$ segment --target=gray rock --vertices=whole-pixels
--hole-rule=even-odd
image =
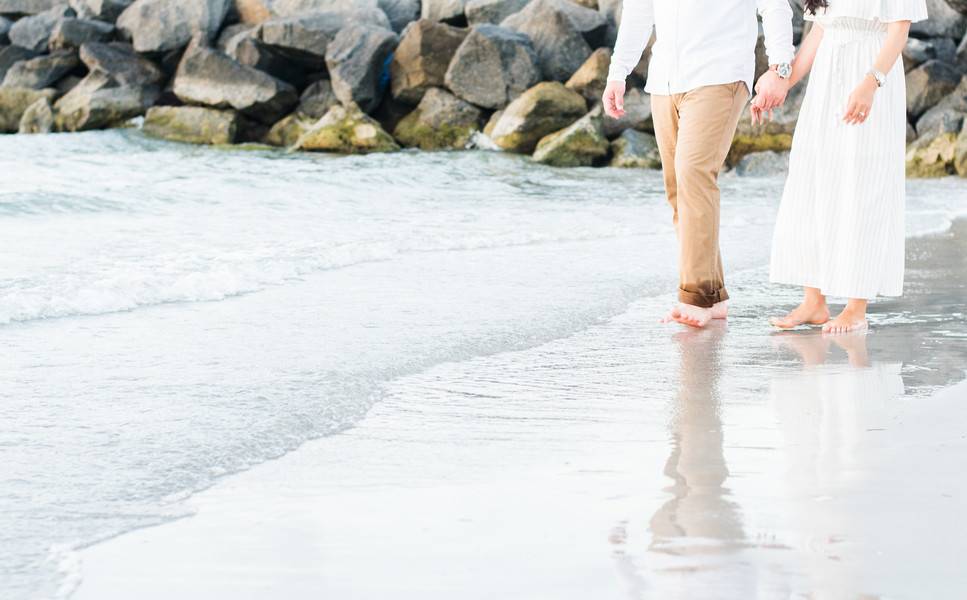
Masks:
[[[621,16],[623,0],[599,0],[598,5],[598,11],[605,19],[607,24],[603,44],[604,46],[613,48],[616,40],[618,27]]]
[[[51,51],[79,48],[83,43],[107,41],[114,32],[114,25],[95,20],[72,18],[65,18],[58,21],[51,33],[48,46]]]
[[[52,54],[39,56],[35,58],[19,62],[10,68],[5,75],[2,86],[7,87],[29,88],[38,90],[51,87],[79,64],[77,54],[72,51],[60,51]]]
[[[331,108],[339,103],[332,89],[332,85],[330,80],[320,80],[307,87],[301,96],[297,112],[314,119],[318,119],[325,115]]]
[[[327,48],[339,32],[347,23],[346,17],[338,13],[327,12],[295,17],[285,17],[268,20],[259,25],[254,37],[263,44],[281,52],[282,54],[311,68],[324,68]]]
[[[192,44],[186,51],[174,77],[173,92],[182,102],[222,109],[232,108],[263,123],[271,124],[289,112],[298,103],[298,96],[294,87],[254,68],[240,64],[224,54],[212,49]]]
[[[907,111],[912,117],[917,118],[956,88],[961,79],[962,73],[949,64],[938,60],[931,60],[908,72],[906,76],[907,94]]]
[[[449,149],[461,149],[466,148],[473,136],[481,127],[483,114],[480,109],[440,88],[430,88],[424,95],[417,108],[398,123],[394,131],[394,137],[406,147],[418,147],[424,150]]]
[[[298,112],[289,115],[274,124],[264,138],[264,143],[274,146],[288,148],[294,146],[302,136],[309,132],[317,120]]]
[[[504,108],[513,99],[540,81],[540,67],[537,54],[530,40],[526,35],[496,25],[484,24],[475,26],[456,51],[445,76],[445,85],[459,97],[473,104],[490,109]]]
[[[109,75],[98,70],[87,75],[85,79],[55,103],[55,126],[58,131],[78,131],[104,128],[117,126],[132,118],[143,114],[157,99],[158,93],[156,89],[126,86],[122,86]]]
[[[23,134],[39,134],[50,133],[54,127],[54,115],[52,106],[48,98],[44,97],[39,99],[28,107],[21,118],[18,129],[18,133]]]
[[[80,49],[80,58],[90,71],[98,70],[111,75],[121,86],[141,86],[160,85],[164,77],[162,70],[150,60],[136,53],[130,44],[119,42],[111,43],[87,43],[82,45]]]
[[[965,76],[955,90],[943,98],[934,106],[925,112],[916,122],[916,131],[919,136],[927,134],[935,134],[940,131],[958,131],[962,128],[967,112],[967,78]]]
[[[300,55],[303,60],[293,59],[293,54],[265,44],[256,39],[257,30],[253,29],[238,32],[228,40],[223,41],[224,52],[229,56],[241,64],[252,67],[298,87],[305,86],[309,71],[324,69],[324,63],[320,64],[316,59],[306,60],[306,55]]]
[[[627,128],[620,136],[611,143],[612,158],[609,166],[623,168],[638,168],[661,169],[661,159],[656,139],[653,135]]]
[[[958,67],[963,71],[967,72],[967,35],[966,33],[958,47],[956,52],[955,59]]]
[[[469,24],[473,25],[486,23],[495,24],[500,24],[504,19],[521,10],[527,5],[530,0],[469,0],[466,5],[465,12]]]
[[[602,111],[599,106],[577,121],[560,131],[547,135],[539,141],[533,155],[534,161],[553,166],[564,167],[590,166],[606,156],[609,150],[609,144],[603,133],[601,126]]]
[[[241,128],[238,112],[231,110],[222,110],[193,106],[157,106],[148,109],[142,128],[143,132],[148,136],[187,143],[217,145],[232,144],[237,141]]]
[[[748,154],[741,159],[735,168],[736,174],[745,177],[769,177],[783,174],[788,171],[789,163],[789,152],[762,151]]]
[[[9,38],[8,33],[13,24],[12,21],[0,15],[0,45],[7,44],[9,43]]]
[[[17,46],[9,46],[0,48],[0,82],[2,82],[8,70],[16,64],[22,61],[30,60],[38,55],[36,52]]]
[[[550,4],[565,15],[575,29],[579,31],[592,48],[602,46],[607,29],[607,19],[599,12],[580,5],[570,0],[541,0]]]
[[[321,12],[334,12],[354,20],[378,25],[390,29],[391,23],[387,15],[379,6],[379,0],[234,0],[234,7],[240,18],[241,22],[252,25],[257,25],[267,20],[282,17],[291,17],[304,16]]]
[[[926,0],[929,18],[925,20],[912,24],[910,31],[914,37],[949,37],[959,39],[967,33],[967,17],[952,8],[947,0]]]
[[[43,52],[47,50],[50,37],[53,30],[59,21],[64,18],[73,16],[73,11],[65,6],[61,6],[27,17],[22,18],[14,23],[8,33],[10,39],[13,44],[38,52]]]
[[[408,24],[420,18],[421,10],[421,4],[420,0],[379,0],[378,4],[380,8],[386,15],[393,30],[398,33],[403,31]]]
[[[326,61],[335,95],[344,104],[355,103],[365,112],[370,112],[377,107],[389,82],[389,61],[398,43],[397,35],[388,30],[370,25],[350,23],[341,30],[328,47],[326,55]]]
[[[405,103],[418,104],[427,88],[444,86],[446,71],[456,51],[467,35],[467,30],[451,26],[443,23],[422,19],[409,25],[404,31],[391,63],[391,90],[394,98]]]
[[[67,6],[67,0],[0,0],[0,13],[9,14],[18,14],[35,15],[53,9]]]
[[[252,37],[258,26],[242,23],[234,23],[223,28],[219,34],[215,42],[215,48],[220,51],[231,56],[233,48],[238,44],[240,40],[247,36]]]
[[[567,81],[565,86],[581,94],[591,103],[601,101],[607,82],[607,77],[610,64],[610,51],[606,48],[599,48],[593,52],[581,66]]]
[[[396,151],[400,147],[387,132],[383,130],[379,123],[367,115],[353,102],[346,106],[336,105],[293,145],[293,149],[351,154]]]
[[[581,95],[566,88],[560,82],[542,82],[532,87],[508,105],[491,131],[490,136],[494,143],[502,149],[514,152],[532,153],[539,140],[553,132],[561,130],[587,113],[587,103]]]
[[[69,0],[69,4],[75,11],[80,18],[89,19],[95,19],[106,22],[113,23],[120,15],[135,0]]]
[[[421,5],[421,18],[436,21],[442,21],[458,25],[462,25],[465,21],[465,16],[464,12],[466,0],[422,0]]]
[[[138,53],[164,52],[181,48],[187,45],[196,34],[202,34],[206,40],[212,40],[220,28],[230,6],[229,0],[135,0],[119,17],[116,24],[120,32],[132,41],[132,45]]]
[[[967,0],[946,0],[949,5],[956,10],[962,14],[967,15]]]
[[[505,19],[500,26],[525,34],[531,39],[539,58],[544,80],[566,81],[587,59],[592,51],[581,32],[576,29],[556,0],[533,0],[526,8]]]
[[[910,37],[907,42],[902,52],[902,56],[905,73],[929,60],[937,58],[936,48],[930,42],[916,38]]]
[[[628,90],[625,95],[624,104],[625,114],[617,120],[606,116],[603,119],[603,129],[607,139],[614,139],[629,129],[653,133],[654,129],[651,108],[651,100],[649,95],[639,88],[635,87]]]
[[[83,81],[83,78],[76,75],[70,74],[59,80],[54,89],[58,90],[56,97],[63,96],[69,92],[81,82]]]
[[[45,98],[49,101],[55,97],[57,91],[52,89],[38,90],[19,88],[6,88],[0,87],[0,132],[9,133],[17,132],[23,115],[27,109],[39,99]]]

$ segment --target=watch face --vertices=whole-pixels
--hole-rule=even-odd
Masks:
[[[779,64],[777,70],[778,75],[782,78],[788,78],[791,74],[792,69],[790,64]]]

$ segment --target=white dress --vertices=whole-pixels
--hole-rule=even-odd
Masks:
[[[825,295],[860,299],[902,295],[904,273],[905,229],[904,219],[905,193],[906,99],[904,70],[900,59],[889,72],[884,86],[878,89],[867,122],[856,126],[842,123],[849,95],[871,69],[885,40],[888,22],[905,20],[918,21],[927,18],[925,0],[828,0],[829,7],[806,17],[824,28],[824,34],[812,68],[792,144],[789,173],[777,219],[772,247],[770,281],[819,288]]]

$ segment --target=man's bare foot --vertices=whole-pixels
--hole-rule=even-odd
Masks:
[[[711,311],[712,315],[712,319],[727,319],[728,313],[728,300],[716,303],[712,306]]]
[[[783,317],[776,317],[770,318],[769,322],[775,327],[783,330],[792,329],[802,325],[821,325],[827,323],[830,317],[828,306],[824,303],[804,302]]]
[[[832,320],[825,324],[822,330],[824,334],[839,334],[863,331],[868,328],[868,323],[866,319],[865,311],[855,311],[848,307]]]
[[[688,326],[700,328],[705,326],[713,317],[713,308],[705,308],[683,303],[679,303],[669,311],[669,313],[662,319],[661,323],[668,323],[674,321]],[[717,318],[725,318],[724,316]]]

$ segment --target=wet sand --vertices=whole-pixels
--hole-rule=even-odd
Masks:
[[[731,321],[700,332],[655,323],[670,298],[642,298],[628,312],[572,336],[525,350],[448,363],[394,381],[358,426],[222,481],[186,501],[192,516],[109,540],[82,551],[77,598],[481,598],[932,598],[960,598],[967,588],[962,558],[967,550],[967,483],[962,476],[967,448],[967,322],[967,222],[958,221],[949,233],[909,241],[907,296],[875,304],[870,334],[826,339],[815,330],[772,333],[760,316],[776,310],[754,293],[766,276],[760,268],[733,277],[735,308]],[[778,290],[778,302],[793,302],[793,290]]]

